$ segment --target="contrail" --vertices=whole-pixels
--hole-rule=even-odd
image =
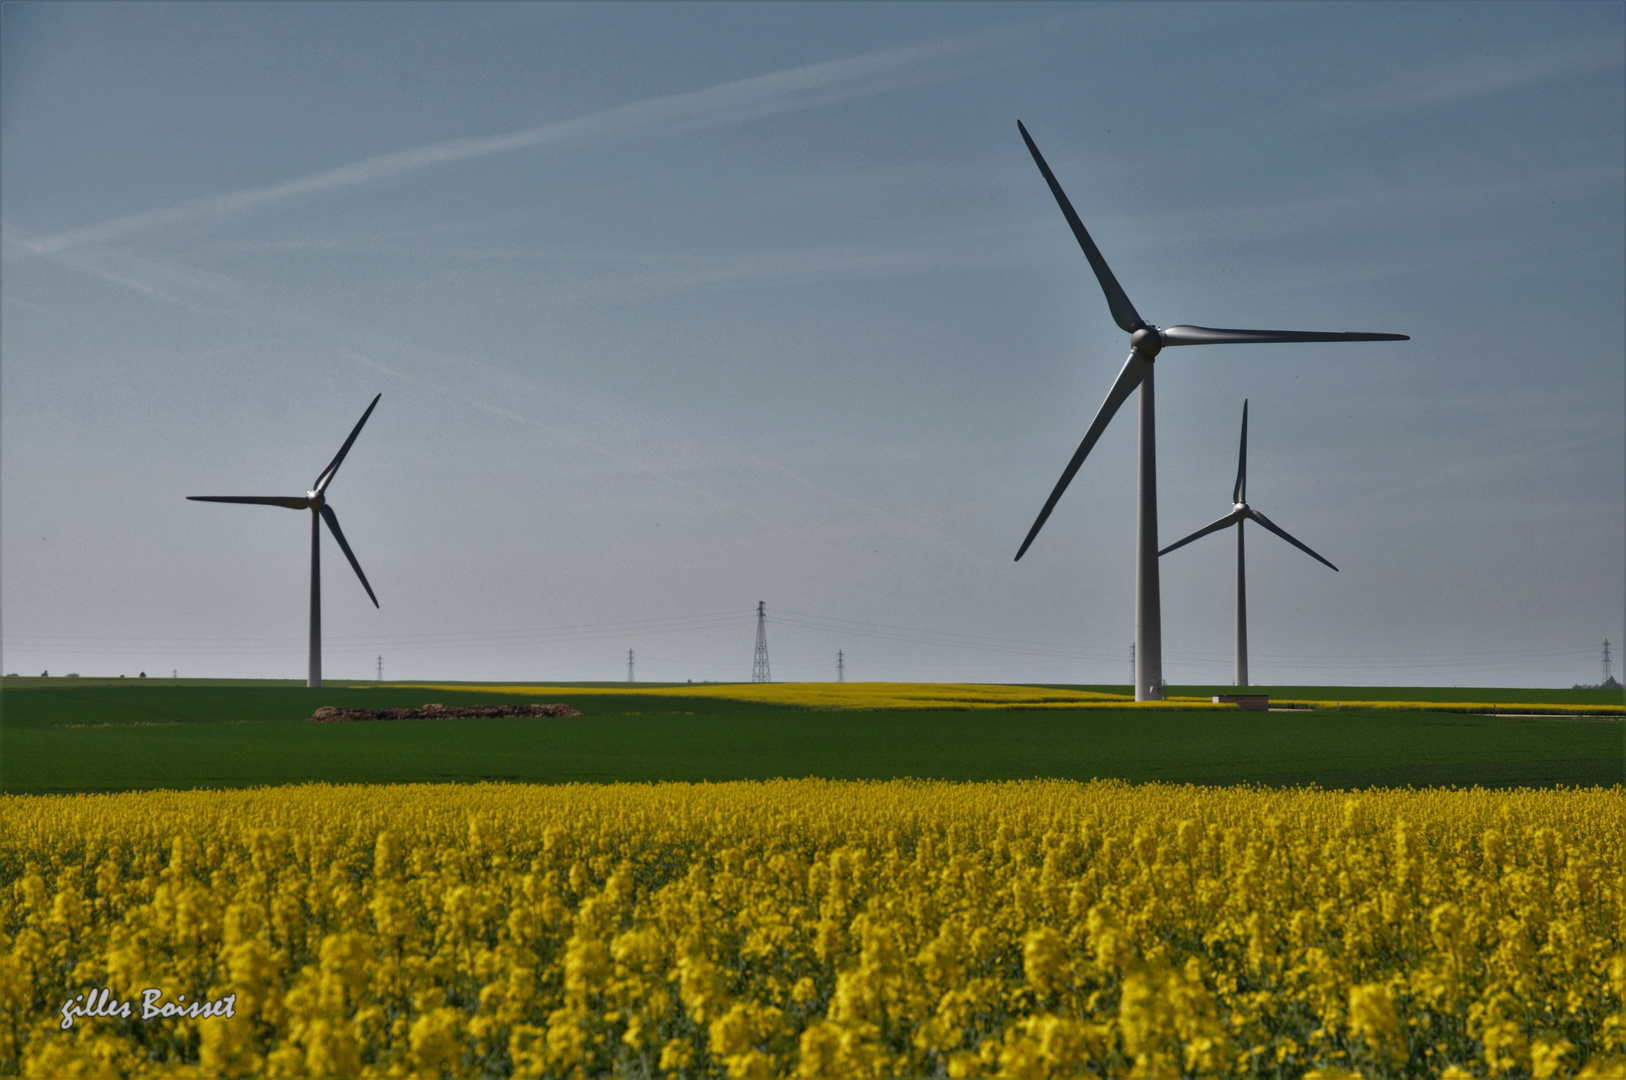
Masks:
[[[575,433],[560,423],[545,424],[533,417],[475,396],[466,389],[467,380],[432,380],[423,378],[349,348],[337,347],[333,350],[343,358],[381,372],[459,399],[490,413],[527,426],[542,427],[553,437],[593,452],[632,470],[648,474],[714,502],[775,531],[784,531],[784,525],[768,519],[743,505],[725,498],[644,460],[613,449],[601,442]],[[455,363],[470,367],[490,377],[494,375],[510,383],[509,391],[515,389],[548,392],[531,379],[509,372],[501,372],[489,363],[463,356],[430,354],[444,366]]]
[[[290,181],[200,199],[30,239],[12,238],[34,254],[51,255],[69,248],[111,240],[140,230],[202,218],[225,216],[287,199],[364,184],[453,162],[567,140],[641,132],[689,132],[807,108],[860,96],[961,77],[968,71],[934,68],[934,63],[1011,46],[1037,32],[1037,25],[964,37],[948,38],[795,68],[716,85],[706,89],[637,102],[504,135],[446,141],[372,157]]]

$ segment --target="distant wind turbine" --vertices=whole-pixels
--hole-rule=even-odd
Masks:
[[[380,393],[372,401],[334,458],[318,477],[312,489],[303,496],[284,497],[270,496],[189,496],[189,500],[228,503],[262,504],[312,511],[308,687],[321,687],[321,644],[319,552],[320,522],[324,520],[376,608],[378,601],[344,536],[335,513],[324,497],[326,490],[380,398]]]
[[[1231,513],[1158,552],[1162,556],[1210,533],[1235,525],[1237,530],[1237,577],[1235,683],[1238,687],[1248,685],[1245,567],[1243,528],[1244,521],[1251,519],[1337,572],[1336,566],[1282,529],[1246,502],[1247,406],[1245,399],[1242,422],[1238,474],[1233,490],[1233,509]]]
[[[1112,273],[1026,129],[1019,120],[1020,133],[1083,250],[1101,286],[1116,325],[1131,335],[1131,349],[1126,363],[1015,557],[1018,561],[1032,543],[1064,491],[1123,402],[1139,387],[1140,419],[1135,635],[1137,661],[1135,695],[1137,701],[1162,698],[1160,598],[1158,564],[1153,361],[1164,346],[1246,343],[1327,342],[1410,340],[1406,334],[1312,332],[1206,328],[1187,324],[1161,328],[1142,320]]]

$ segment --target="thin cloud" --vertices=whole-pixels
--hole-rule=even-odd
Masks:
[[[51,310],[47,306],[7,293],[9,294],[0,294],[0,304],[18,306],[37,311],[45,312]]]
[[[341,347],[335,347],[334,352],[342,358],[395,378],[420,386],[428,385],[424,380],[363,354]]]
[[[35,254],[52,255],[70,248],[109,241],[136,231],[203,218],[227,216],[288,199],[363,185],[449,163],[575,139],[644,133],[681,134],[884,92],[959,78],[1000,64],[1013,48],[1040,33],[1036,25],[963,37],[948,38],[800,67],[712,86],[706,89],[628,104],[504,135],[446,141],[372,157],[290,181],[197,200],[18,242]]]
[[[606,458],[633,472],[648,474],[724,507],[771,530],[784,531],[786,527],[746,506],[682,478],[671,469],[654,466],[647,457],[613,450],[606,440],[581,434],[587,431],[601,432],[615,428],[620,413],[589,399],[565,394],[523,376],[468,357],[414,348],[422,368],[438,368],[440,377],[414,373],[357,350],[329,343],[341,328],[307,326],[342,359],[458,399],[487,412],[524,425],[543,427],[550,435]],[[263,321],[267,313],[246,311],[241,305],[249,299],[241,289],[226,288],[226,279],[199,280],[164,263],[90,247],[47,255],[52,261],[164,301],[197,310],[214,310],[254,324]],[[138,264],[152,277],[166,278],[209,295],[205,304],[195,304],[168,295],[145,283],[97,264],[116,257],[121,264]],[[819,487],[780,464],[753,454],[751,459],[767,469],[781,471],[815,492],[890,519],[898,517]],[[478,395],[474,387],[498,391],[509,404],[524,408],[540,395],[548,403],[538,411],[551,417],[546,424],[533,415],[498,406]],[[276,322],[297,334],[301,319],[296,312],[279,311]],[[633,426],[646,433],[658,427],[647,418]],[[669,463],[672,459],[671,446],[659,451]],[[7,240],[22,242],[8,231]]]
[[[1025,264],[1026,256],[998,245],[1006,230],[990,229],[945,234],[906,246],[881,242],[786,248],[763,252],[710,258],[628,254],[619,258],[626,265],[609,278],[587,278],[575,286],[554,290],[555,300],[582,296],[704,289],[712,286],[766,288],[823,281],[909,276]],[[611,262],[607,256],[595,261]]]
[[[1450,490],[1460,495],[1464,483],[1477,478],[1505,476],[1511,466],[1541,459],[1570,454],[1578,450],[1620,445],[1619,434],[1608,433],[1553,442],[1494,455],[1481,454],[1468,459],[1435,465],[1422,475],[1415,476],[1402,483],[1370,491],[1358,499],[1349,501],[1351,509],[1358,510],[1383,508],[1398,497],[1450,486]]]
[[[57,260],[61,264],[88,275],[167,303],[183,307],[188,306],[185,302],[133,277],[97,265],[92,261],[76,258],[62,257]]]
[[[1620,67],[1623,62],[1618,38],[1579,38],[1537,44],[1523,54],[1480,57],[1441,67],[1419,69],[1389,80],[1305,105],[1308,112],[1360,116],[1438,105],[1536,83]]]
[[[367,355],[348,348],[334,348],[335,354],[349,361],[412,382],[467,403],[509,421],[546,430],[549,435],[615,462],[630,471],[647,474],[715,503],[772,530],[783,531],[784,527],[746,507],[686,480],[641,458],[611,448],[604,440],[586,437],[578,432],[590,429],[603,430],[613,424],[616,412],[589,399],[564,394],[528,378],[469,357],[435,353],[422,349],[414,350],[441,370],[441,378],[422,378]],[[539,410],[551,417],[546,423],[531,415],[492,404],[466,389],[473,384],[502,390],[507,400],[523,409],[537,397],[548,399],[553,407]],[[561,422],[561,414],[571,414],[577,420],[590,413],[596,422]]]

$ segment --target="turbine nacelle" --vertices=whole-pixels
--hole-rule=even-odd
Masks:
[[[1143,325],[1131,334],[1131,346],[1133,350],[1140,354],[1141,358],[1148,362],[1152,361],[1165,344],[1160,329],[1150,325]]]

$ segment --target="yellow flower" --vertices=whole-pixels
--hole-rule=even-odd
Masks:
[[[53,797],[0,796],[0,1075],[472,1075],[509,1070],[517,1077],[672,1074],[722,1076],[1223,1075],[1276,1068],[1308,1076],[1469,1071],[1618,1076],[1626,1046],[1626,885],[1605,868],[1626,864],[1626,790],[1324,791],[1040,781],[985,784],[802,781],[699,785],[327,787]],[[103,990],[136,1003],[149,986],[194,1002],[232,997],[232,1015],[113,1020],[84,1007]],[[966,707],[1009,704],[996,693]]]
[[[1565,1067],[1564,1059],[1570,1055],[1576,1047],[1567,1040],[1538,1040],[1531,1044],[1531,1074],[1537,1080],[1547,1080]]]
[[[1050,927],[1040,927],[1027,933],[1023,940],[1024,971],[1028,980],[1042,996],[1049,996],[1064,984],[1067,976],[1068,954],[1065,939]]]

